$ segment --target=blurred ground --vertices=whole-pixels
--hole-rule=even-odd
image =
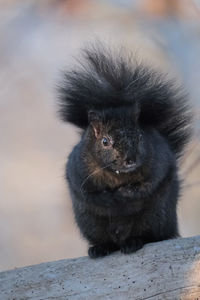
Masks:
[[[64,166],[68,155],[78,138],[77,129],[59,121],[57,115],[55,86],[59,81],[60,70],[71,65],[83,44],[97,37],[110,44],[122,44],[135,52],[146,61],[176,75],[184,81],[197,112],[199,108],[200,87],[199,83],[200,73],[199,49],[200,45],[200,28],[198,7],[193,7],[189,12],[182,4],[181,9],[173,8],[174,14],[169,13],[164,6],[154,5],[156,1],[142,1],[141,8],[137,7],[137,1],[39,1],[6,1],[0,0],[0,123],[0,199],[0,270],[64,258],[86,255],[86,244],[81,238],[73,220],[70,200],[64,178]],[[182,176],[186,177],[185,186],[179,208],[180,229],[183,236],[195,235],[200,233],[199,169],[199,137],[195,137],[182,167]]]

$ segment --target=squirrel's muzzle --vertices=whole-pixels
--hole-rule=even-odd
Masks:
[[[136,162],[134,160],[130,159],[126,159],[124,163],[124,166],[127,168],[131,168],[135,166],[136,166]]]

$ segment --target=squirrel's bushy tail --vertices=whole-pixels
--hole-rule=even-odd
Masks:
[[[105,110],[109,108],[126,107],[128,108],[136,103],[139,107],[138,113],[139,113],[138,121],[142,125],[155,127],[168,142],[170,146],[177,156],[180,156],[185,145],[188,141],[191,134],[191,122],[192,116],[190,106],[186,96],[180,87],[177,87],[173,80],[168,80],[165,76],[130,59],[130,55],[119,53],[115,55],[107,48],[101,46],[90,46],[83,51],[85,63],[80,63],[80,68],[71,70],[64,73],[63,85],[59,88],[60,110],[60,114],[63,120],[70,122],[83,129],[86,129],[88,125],[88,112],[91,110]]]

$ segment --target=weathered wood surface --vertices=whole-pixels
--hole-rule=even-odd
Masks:
[[[84,299],[138,299],[161,299],[168,299],[173,300],[180,299],[184,299],[200,300],[200,236],[189,238],[181,238],[147,245],[135,254],[127,255],[117,253],[101,259],[92,260],[87,257],[57,261],[13,270],[0,273],[0,300],[51,299],[58,299],[62,300],[71,299],[75,300]]]

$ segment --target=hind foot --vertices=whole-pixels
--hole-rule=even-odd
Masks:
[[[106,244],[101,244],[93,246],[88,249],[88,254],[90,258],[96,258],[105,256],[110,254],[115,251],[119,250],[119,246],[118,248],[117,245],[110,243],[104,243]]]
[[[131,239],[130,239],[124,242],[124,243],[121,247],[120,249],[122,253],[127,254],[135,252],[143,247],[144,244],[142,240],[138,238],[134,239],[135,238]]]

